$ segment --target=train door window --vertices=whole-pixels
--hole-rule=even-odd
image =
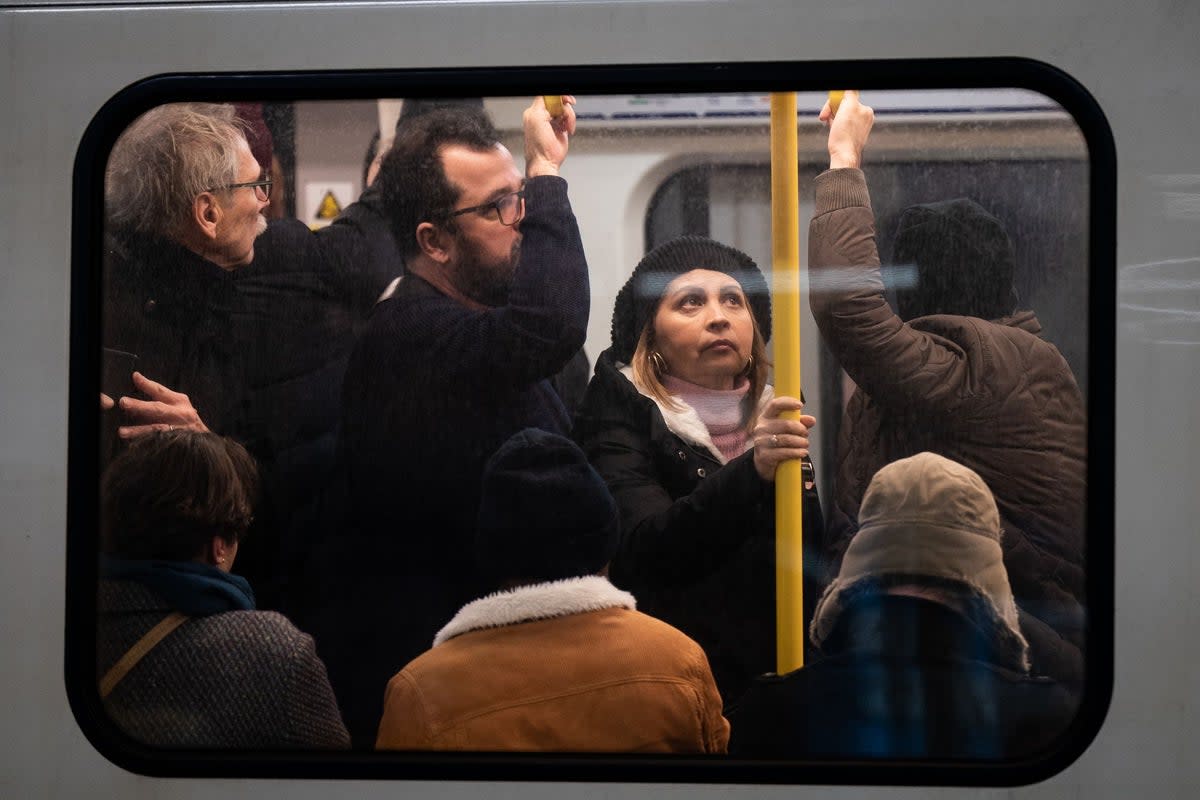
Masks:
[[[1020,783],[1068,765],[1100,726],[1111,672],[1110,621],[1095,612],[1111,594],[1111,493],[1101,496],[1112,444],[1088,422],[1111,410],[1112,158],[1099,112],[1072,83],[1033,64],[962,62],[961,86],[897,89],[861,66],[831,125],[816,118],[828,96],[792,65],[642,71],[568,70],[580,94],[547,97],[538,71],[508,75],[453,73],[426,85],[410,74],[163,79],[135,87],[100,112],[81,149],[76,182],[67,673],[74,709],[90,739],[117,763],[151,774],[440,776],[773,782]],[[772,211],[771,91],[796,90],[799,192],[788,211]],[[771,251],[781,214],[799,218],[800,261],[788,273]],[[803,410],[772,387],[802,364]],[[785,536],[774,508],[792,499],[804,515]],[[996,70],[1026,89],[995,88]]]

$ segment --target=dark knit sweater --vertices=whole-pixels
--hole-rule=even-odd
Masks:
[[[461,606],[493,589],[475,566],[472,551],[483,463],[509,436],[529,426],[567,435],[570,418],[549,380],[578,352],[585,338],[590,300],[586,260],[564,179],[538,176],[526,182],[521,251],[506,306],[481,311],[465,307],[413,274],[405,277],[393,295],[377,306],[351,357],[343,390],[343,440],[348,480],[349,526],[326,543],[320,616],[313,627],[352,734],[372,742],[381,711],[384,685],[395,672],[430,646],[435,633]]]

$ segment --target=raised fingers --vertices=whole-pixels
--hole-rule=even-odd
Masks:
[[[186,401],[186,396],[148,378],[136,370],[133,374],[133,381],[135,388],[148,398],[168,403],[182,400]],[[122,408],[127,407],[122,403]]]

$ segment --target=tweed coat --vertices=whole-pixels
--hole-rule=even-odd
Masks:
[[[349,747],[349,738],[338,711],[328,679],[313,642],[279,613],[260,611],[231,611],[208,616],[191,618],[151,649],[122,679],[104,701],[104,707],[118,728],[142,743],[162,748],[337,749]],[[102,676],[147,632],[173,610],[157,593],[134,581],[102,580],[98,592],[97,675]]]

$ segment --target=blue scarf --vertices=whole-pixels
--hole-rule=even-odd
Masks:
[[[100,577],[115,580],[131,580],[141,583],[161,595],[172,608],[189,616],[204,616],[235,610],[254,610],[255,598],[249,583],[245,578],[227,573],[212,566],[196,562],[156,560],[133,560],[101,555]]]

